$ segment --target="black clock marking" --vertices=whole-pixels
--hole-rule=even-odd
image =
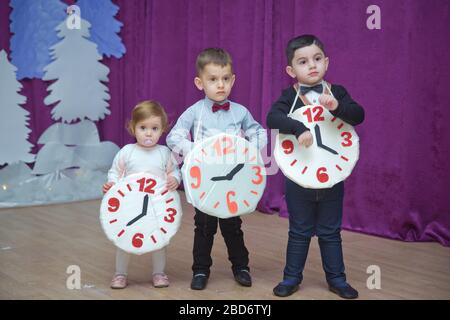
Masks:
[[[323,144],[320,131],[320,128],[317,123],[314,128],[317,141],[317,146],[333,154],[337,155],[338,153],[333,149]]]
[[[228,175],[222,176],[212,177],[211,180],[214,181],[221,181],[226,180],[231,181],[233,178],[245,165],[246,164],[242,163],[237,165],[227,174]]]
[[[147,212],[148,204],[148,195],[147,193],[144,197],[142,213],[137,216],[130,221],[128,222],[126,226],[129,226],[133,224],[140,219],[145,216],[146,216]]]

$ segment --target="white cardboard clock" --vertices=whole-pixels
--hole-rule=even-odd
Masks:
[[[223,133],[205,139],[196,143],[194,147],[188,154],[184,160],[184,164],[181,170],[187,199],[196,208],[207,214],[221,218],[228,218],[250,213],[254,211],[264,191],[266,183],[266,171],[259,150],[245,139],[238,136]]]
[[[329,188],[337,183],[346,179],[351,173],[359,157],[359,138],[356,132],[352,126],[340,119],[332,115],[327,109],[320,105],[313,105],[309,104],[300,108],[289,114],[290,117],[303,123],[312,133],[314,142],[310,147],[300,146],[297,139],[294,135],[286,134],[278,134],[276,140],[274,155],[276,161],[281,170],[286,177],[303,187],[317,189]]]
[[[100,218],[103,229],[109,239],[118,247],[127,252],[140,255],[149,252],[160,249],[167,245],[179,228],[182,216],[182,210],[178,192],[166,190],[166,180],[149,173],[141,173],[128,176],[110,188],[103,198],[100,210]]]

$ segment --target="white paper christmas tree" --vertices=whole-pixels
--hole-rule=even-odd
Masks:
[[[81,19],[81,29],[69,28],[65,20],[56,27],[60,41],[50,48],[53,61],[45,67],[43,80],[55,81],[48,86],[49,95],[44,100],[45,105],[53,105],[52,118],[58,121],[49,127],[38,140],[38,144],[44,144],[38,153],[32,171],[22,163],[9,166],[0,170],[0,207],[6,207],[43,204],[96,199],[102,196],[101,187],[106,180],[107,172],[110,167],[115,154],[119,151],[119,147],[110,141],[101,142],[95,122],[110,114],[108,100],[110,99],[107,86],[109,69],[99,61],[103,58],[97,51],[97,45],[88,39],[90,23]],[[16,93],[22,86],[15,79],[15,70],[13,66],[5,67],[0,63],[0,116],[0,140],[1,146],[0,157],[11,154],[11,150],[25,144],[30,130],[26,126],[27,111],[17,106],[27,100]],[[14,115],[20,115],[23,122],[12,119]],[[3,148],[3,137],[7,137],[7,147]],[[2,110],[4,105],[10,108],[6,111]],[[30,162],[35,159],[31,154]],[[19,111],[13,110],[12,106],[16,107]],[[2,151],[8,149],[8,154]],[[14,136],[14,129],[18,132]]]
[[[78,120],[88,119],[95,121],[102,119],[110,113],[108,100],[110,99],[107,86],[102,82],[108,82],[109,69],[99,61],[103,58],[97,51],[97,45],[88,39],[90,35],[89,30],[90,26],[89,22],[81,19],[81,29],[69,29],[64,21],[57,27],[58,35],[62,40],[55,45],[51,47],[53,61],[44,68],[45,72],[43,80],[57,80],[49,86],[47,90],[51,92],[43,101],[47,105],[56,104],[51,113],[54,120],[61,120],[68,123]]]
[[[27,141],[31,131],[28,127],[29,116],[29,112],[19,105],[26,103],[26,97],[18,93],[22,88],[22,84],[16,80],[16,74],[17,68],[9,62],[6,52],[3,49],[0,53],[0,165],[11,164],[21,161],[26,162],[34,162],[34,155],[29,152],[33,145]]]

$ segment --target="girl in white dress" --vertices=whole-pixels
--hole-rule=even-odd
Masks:
[[[177,164],[168,147],[157,144],[160,137],[168,129],[168,120],[167,115],[162,106],[157,101],[142,101],[134,108],[127,128],[130,134],[136,138],[137,143],[126,145],[119,151],[115,157],[111,168],[108,173],[108,182],[103,185],[103,192],[105,193],[116,183],[121,179],[133,173],[146,172],[150,172],[162,176],[167,175],[167,189],[170,191],[176,190],[181,180],[181,176]],[[116,254],[116,270],[113,278],[111,282],[111,288],[116,289],[124,289],[127,285],[128,266],[130,258],[130,254],[118,248]],[[167,276],[164,271],[166,262],[166,247],[152,252],[153,274],[153,285],[158,288],[169,286],[169,281]]]

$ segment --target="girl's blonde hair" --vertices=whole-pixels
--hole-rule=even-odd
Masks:
[[[127,129],[131,135],[135,136],[135,127],[137,123],[148,118],[153,116],[161,118],[162,128],[163,132],[166,132],[168,128],[168,118],[166,113],[163,107],[159,102],[151,100],[147,100],[139,103],[134,107],[132,112],[131,119],[127,124]]]

